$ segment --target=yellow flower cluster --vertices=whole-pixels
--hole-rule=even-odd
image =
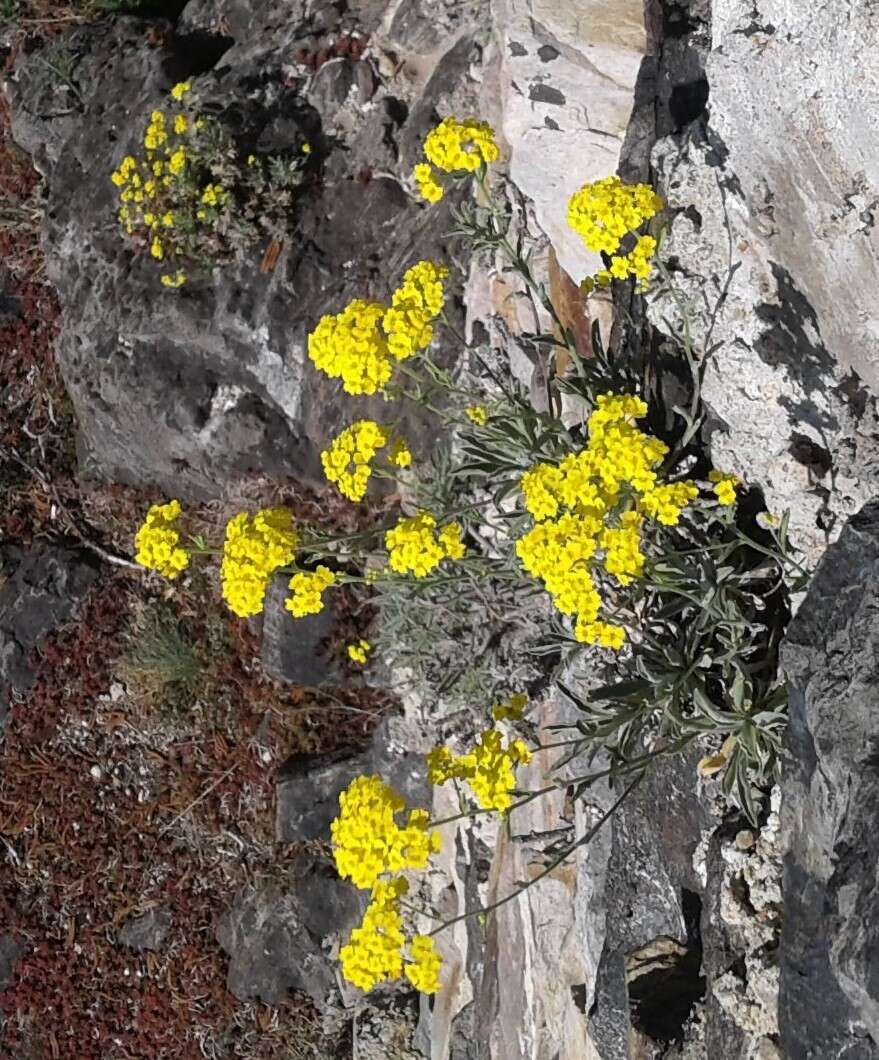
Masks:
[[[388,443],[389,433],[372,420],[359,420],[344,430],[335,438],[329,447],[321,453],[321,460],[327,480],[336,485],[342,495],[355,502],[362,500],[365,495],[372,470],[371,463],[377,452]]]
[[[652,260],[657,247],[657,241],[649,235],[639,236],[634,247],[628,254],[612,256],[609,269],[599,271],[594,278],[600,286],[607,286],[614,279],[626,280],[630,275],[636,277],[641,283],[643,289],[652,272]]]
[[[410,945],[410,952],[412,959],[412,963],[408,963],[405,968],[406,976],[415,988],[421,992],[429,995],[437,992],[440,984],[439,975],[442,965],[442,961],[437,951],[433,939],[428,936],[415,936]]]
[[[392,293],[390,306],[357,298],[337,314],[323,316],[308,338],[308,354],[315,366],[332,378],[341,379],[344,390],[351,395],[370,394],[382,391],[391,378],[394,360],[401,361],[427,347],[433,339],[432,321],[441,313],[444,298],[443,281],[448,275],[448,267],[425,259],[407,270],[400,286]]]
[[[269,579],[275,571],[293,561],[299,536],[293,528],[291,514],[285,507],[259,510],[252,518],[246,513],[240,513],[227,523],[221,571],[223,596],[231,610],[241,618],[261,613]]]
[[[469,118],[461,121],[451,117],[445,119],[428,134],[423,145],[424,154],[428,161],[415,165],[413,176],[423,198],[432,203],[442,198],[444,189],[436,171],[452,174],[471,173],[498,159],[500,153],[491,126],[486,123]]]
[[[359,927],[354,928],[347,944],[340,949],[340,962],[343,977],[363,991],[369,991],[381,982],[399,978],[403,971],[403,949],[405,942],[402,918],[399,908],[399,899],[408,892],[408,886],[404,879],[398,878],[388,882],[378,882],[373,889],[371,899]]]
[[[404,828],[397,823],[395,815],[405,809],[405,801],[378,777],[362,775],[355,778],[339,797],[341,814],[331,824],[335,863],[340,876],[349,879],[359,888],[372,888],[382,875],[412,868],[425,869],[429,857],[440,850],[440,834],[428,829],[429,816],[425,810],[412,810]]]
[[[386,338],[379,328],[387,308],[382,304],[356,298],[338,314],[323,316],[308,338],[308,355],[318,369],[332,378],[341,378],[345,392],[353,395],[364,394],[371,395],[383,389],[390,379],[392,370]]]
[[[423,260],[406,271],[401,284],[392,294],[391,305],[383,317],[382,325],[387,337],[389,351],[398,360],[403,360],[429,345],[433,338],[432,322],[442,310],[444,299],[443,281],[448,277],[449,271],[445,265]]]
[[[479,405],[475,405],[465,408],[465,414],[472,422],[478,426],[484,426],[487,422],[488,417],[486,407]]]
[[[734,504],[736,500],[736,488],[741,485],[741,479],[733,474],[714,470],[709,473],[710,482],[714,483],[713,490],[720,504],[726,506]]]
[[[427,757],[428,777],[432,784],[441,784],[451,779],[462,779],[468,783],[482,808],[504,812],[512,805],[511,793],[515,787],[515,767],[529,762],[532,755],[522,740],[514,739],[504,748],[502,733],[495,728],[481,733],[472,751],[457,757],[446,747],[442,746],[430,752]]]
[[[492,708],[492,716],[495,721],[508,720],[518,721],[523,717],[524,711],[528,703],[528,696],[523,693],[515,693],[509,699],[502,703],[495,704]]]
[[[429,816],[425,810],[410,811],[407,825],[401,828],[394,817],[405,809],[405,801],[377,776],[358,776],[340,796],[340,814],[330,825],[337,869],[342,878],[349,878],[358,887],[371,890],[371,899],[360,926],[354,929],[340,956],[343,977],[366,992],[381,982],[398,978],[403,974],[406,939],[399,904],[408,889],[407,881],[397,875],[385,881],[382,876],[408,869],[425,869],[431,855],[440,851],[439,832],[428,830]],[[439,987],[440,959],[431,940],[417,935],[410,944],[411,962],[406,965],[407,979],[423,993],[434,993]]]
[[[154,505],[149,509],[145,521],[138,531],[135,540],[137,551],[135,557],[136,562],[150,569],[156,570],[170,579],[176,578],[189,564],[189,553],[184,549],[179,547],[180,536],[175,524],[182,510],[179,501],[173,500],[166,504]]]
[[[458,561],[466,552],[461,538],[462,530],[458,523],[450,523],[437,533],[436,520],[430,513],[422,512],[414,516],[401,518],[395,527],[385,534],[385,543],[389,553],[388,562],[390,569],[401,574],[411,573],[416,577],[425,577],[447,558]]]
[[[356,643],[350,644],[347,649],[347,654],[350,660],[361,665],[365,665],[372,650],[371,644],[363,638]]]
[[[336,583],[336,575],[325,566],[319,565],[314,572],[301,572],[296,574],[290,579],[289,586],[293,594],[285,600],[285,608],[296,618],[318,613],[324,608],[322,593],[328,588]]]
[[[634,395],[601,395],[588,422],[589,444],[584,451],[567,455],[558,466],[541,462],[522,476],[521,485],[525,505],[536,525],[517,541],[517,552],[525,570],[544,584],[559,612],[576,616],[574,635],[582,642],[618,649],[626,639],[623,628],[597,620],[602,603],[592,574],[598,563],[623,586],[642,575],[645,559],[640,547],[644,518],[675,526],[683,508],[699,494],[693,482],[660,483],[656,469],[668,451],[665,444],[641,431],[634,422],[646,415],[647,405]]]
[[[591,251],[604,253],[611,256],[610,267],[596,273],[595,281],[601,285],[609,284],[612,279],[625,279],[630,275],[640,279],[643,288],[650,275],[652,259],[657,247],[656,239],[647,235],[640,236],[629,253],[619,253],[622,241],[628,235],[634,235],[642,224],[664,208],[664,202],[648,184],[624,185],[616,175],[601,180],[583,185],[569,200],[567,218],[569,226],[582,237],[585,245]],[[592,282],[587,280],[587,291]]]
[[[410,449],[402,439],[397,439],[393,444],[388,455],[388,460],[390,464],[400,468],[406,468],[412,465],[412,454]]]
[[[152,112],[143,138],[144,156],[139,159],[127,154],[110,178],[119,190],[120,205],[117,217],[126,234],[146,237],[152,258],[160,262],[177,251],[179,234],[187,232],[197,220],[213,226],[219,217],[219,212],[230,200],[230,193],[219,185],[210,182],[200,190],[197,175],[189,165],[193,156],[198,156],[197,134],[206,126],[204,119],[191,120],[183,113],[169,114],[159,108]],[[185,273],[181,269],[161,276],[162,285],[169,288],[178,288],[186,282]],[[180,82],[170,92],[178,105],[191,88],[191,82]],[[193,197],[202,204],[197,211],[190,201]]]

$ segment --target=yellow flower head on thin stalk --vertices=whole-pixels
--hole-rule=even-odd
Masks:
[[[741,479],[734,474],[714,470],[709,473],[709,478],[713,484],[713,490],[720,504],[728,507],[736,502],[736,490],[741,484]]]
[[[314,572],[301,572],[294,575],[288,584],[292,595],[285,600],[285,607],[296,619],[318,613],[323,609],[324,603],[322,594],[328,588],[336,583],[336,575],[325,566],[319,565]]]
[[[446,558],[454,560],[462,559],[466,549],[461,540],[462,530],[459,524],[453,522],[437,532],[436,519],[428,513],[422,512],[414,516],[401,518],[395,527],[385,534],[385,544],[389,554],[388,563],[390,569],[400,574],[412,574],[416,577],[424,577],[433,571]]]
[[[403,919],[399,907],[401,898],[409,891],[405,879],[398,878],[387,882],[379,881],[374,886],[370,902],[358,927],[354,928],[348,941],[340,950],[340,963],[343,977],[361,990],[368,992],[381,982],[400,978],[403,972],[403,949],[406,941],[403,929]]]
[[[657,248],[656,239],[649,235],[637,235],[637,230],[664,208],[664,201],[646,184],[625,185],[616,175],[583,185],[571,198],[568,205],[568,225],[582,237],[587,249],[610,256],[610,267],[601,270],[588,282],[586,293],[596,283],[600,286],[607,286],[613,279],[626,280],[630,275],[639,280],[640,290],[645,290],[652,270],[652,260]],[[630,238],[628,252],[622,251],[622,243],[627,236],[636,239],[633,246]]]
[[[411,451],[406,443],[401,438],[394,441],[388,456],[388,462],[394,466],[403,469],[411,466],[413,457]]]
[[[170,579],[178,577],[180,573],[188,567],[190,558],[188,552],[179,546],[180,534],[176,527],[176,522],[182,512],[179,501],[173,500],[166,504],[154,505],[149,509],[145,521],[138,531],[135,540],[137,551],[135,557],[136,562],[147,568],[156,570]]]
[[[332,378],[341,379],[344,390],[351,395],[365,394],[370,395],[382,390],[391,378],[392,370],[387,341],[380,327],[387,308],[382,304],[355,299],[340,314],[323,316],[308,339],[308,354],[316,367]]]
[[[321,455],[321,459],[325,475],[328,481],[336,485],[342,495],[355,502],[359,502],[365,496],[372,471],[371,463],[378,451],[388,444],[389,433],[372,420],[360,420],[341,432]]]
[[[275,571],[293,561],[298,540],[290,512],[285,508],[260,509],[252,518],[246,513],[237,514],[227,525],[221,570],[223,596],[231,610],[241,618],[261,613],[269,579]]]
[[[413,171],[413,177],[422,197],[433,204],[441,199],[444,193],[444,187],[437,174],[444,173],[460,175],[475,172],[486,165],[497,160],[500,153],[491,126],[484,122],[469,118],[462,121],[450,117],[445,119],[427,135],[423,148],[427,161],[417,164]]]
[[[425,810],[411,810],[406,825],[401,826],[395,818],[405,809],[405,801],[378,777],[361,775],[355,778],[339,797],[340,814],[332,823],[331,830],[336,867],[342,879],[350,879],[358,888],[372,888],[384,874],[426,867],[430,856],[440,850],[440,834],[428,828],[429,816]]]
[[[416,936],[410,943],[411,963],[405,964],[405,975],[412,985],[419,991],[428,995],[436,993],[440,986],[440,973],[442,966],[442,960],[437,951],[433,939],[428,936]]]
[[[512,805],[512,792],[515,787],[515,767],[529,762],[532,756],[523,741],[514,738],[505,748],[502,734],[495,728],[480,734],[472,751],[460,756],[455,756],[445,747],[438,747],[427,756],[428,778],[432,784],[441,784],[450,779],[460,779],[468,783],[482,808],[504,812]]]
[[[448,277],[449,271],[445,265],[427,260],[422,260],[405,272],[401,285],[392,293],[391,305],[383,317],[382,326],[386,334],[389,353],[398,360],[404,360],[428,346],[433,338],[433,321],[442,311],[444,300],[443,281]]]
[[[170,94],[175,101],[180,102],[183,98],[191,89],[191,82],[187,80],[188,81],[176,83],[171,89]]]
[[[589,439],[585,450],[567,455],[559,464],[539,463],[522,475],[521,486],[524,505],[536,524],[518,539],[515,549],[526,572],[542,582],[560,613],[574,617],[574,635],[578,641],[616,650],[626,639],[623,627],[598,620],[602,604],[595,580],[599,566],[623,586],[642,576],[645,560],[641,545],[645,518],[675,526],[683,509],[699,494],[693,482],[662,483],[657,470],[669,450],[664,443],[640,430],[636,422],[647,414],[647,404],[634,395],[600,394],[587,425]]]
[[[347,656],[351,661],[360,665],[365,665],[372,651],[372,645],[367,641],[362,639],[347,646]]]
[[[484,406],[478,405],[475,405],[465,408],[465,414],[469,420],[478,426],[484,426],[487,422],[488,416],[487,411]]]
[[[492,716],[495,721],[509,720],[514,721],[521,720],[528,703],[528,696],[524,693],[515,693],[502,703],[495,704],[492,708]]]

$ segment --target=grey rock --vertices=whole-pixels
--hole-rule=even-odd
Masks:
[[[287,759],[279,771],[277,781],[275,834],[278,842],[296,842],[315,839],[328,839],[330,832],[330,823],[338,815],[338,796],[357,775],[370,772],[370,757],[367,753],[353,754],[349,751],[342,750],[324,754],[296,754]]]
[[[25,951],[23,943],[13,934],[3,931],[0,935],[0,993],[6,990],[11,983],[17,961]]]
[[[43,161],[49,184],[46,231],[47,270],[60,295],[63,323],[56,352],[78,419],[80,461],[86,474],[140,486],[151,484],[182,497],[217,497],[230,482],[255,471],[277,477],[320,478],[319,451],[355,415],[381,417],[387,413],[381,398],[353,401],[307,361],[306,337],[324,313],[338,311],[354,296],[387,298],[401,272],[419,256],[457,257],[456,245],[446,242],[454,194],[431,210],[404,186],[410,174],[396,159],[410,108],[388,106],[395,98],[361,62],[333,60],[316,71],[290,63],[297,46],[321,47],[351,20],[334,5],[315,5],[301,23],[260,5],[252,35],[213,37],[199,23],[197,9],[180,25],[191,33],[164,32],[161,43],[145,47],[145,25],[128,18],[68,33],[38,57],[23,56],[7,86],[17,138]],[[194,90],[247,147],[260,151],[297,151],[304,138],[313,144],[314,180],[303,190],[277,265],[271,273],[260,273],[261,245],[226,267],[190,270],[190,281],[179,292],[163,289],[155,264],[124,241],[115,222],[115,192],[108,175],[124,154],[135,149],[150,111],[162,101],[174,80],[187,76]],[[58,57],[53,49],[77,56],[82,73],[75,102],[56,123],[45,95],[54,90],[44,64]],[[424,413],[404,405],[401,427],[427,442]],[[251,4],[229,10],[236,34]],[[437,350],[446,361],[458,355],[453,344]],[[420,96],[429,111],[436,101]]]
[[[128,919],[123,925],[117,937],[117,944],[140,951],[158,951],[163,949],[173,923],[173,916],[168,910],[153,909],[140,916]]]
[[[320,1007],[326,1008],[335,1000],[337,992],[335,970],[329,958],[323,954],[302,921],[296,898],[274,885],[262,889],[242,892],[234,905],[220,920],[217,930],[217,940],[229,956],[227,987],[240,1000],[257,999],[270,1006],[281,1007],[291,990],[303,991]]]
[[[366,906],[368,894],[340,879],[333,864],[327,859],[303,853],[294,861],[289,878],[289,889],[296,902],[302,924],[318,944],[335,935],[346,936],[352,927],[358,923]]]
[[[33,675],[29,663],[29,656],[43,636],[71,617],[97,577],[97,569],[91,558],[74,549],[58,546],[40,545],[26,551],[18,547],[7,547],[0,556],[4,578],[0,585],[0,727],[5,719],[13,692],[25,692],[32,685]]]
[[[283,604],[289,595],[289,576],[276,576],[271,582],[266,594],[262,623],[262,662],[265,672],[276,679],[307,686],[340,685],[348,682],[328,652],[329,641],[333,630],[333,613],[327,608],[317,614],[294,619]]]
[[[790,764],[783,782],[782,823],[789,844],[784,869],[784,922],[782,931],[779,1020],[782,1046],[788,1055],[806,1058],[833,1057],[862,1060],[879,1056],[879,917],[876,912],[879,877],[875,855],[875,827],[879,806],[875,754],[879,733],[879,502],[873,501],[852,518],[819,566],[805,600],[790,627],[782,648],[782,661],[790,689],[790,724],[786,743]]]
[[[390,717],[382,720],[377,728],[370,749],[357,753],[344,749],[324,754],[293,754],[282,766],[277,775],[276,816],[276,837],[280,843],[329,838],[331,821],[339,814],[338,796],[356,776],[363,774],[379,776],[405,798],[409,808],[430,806],[430,790],[426,780],[426,768],[423,755],[406,751],[400,740],[400,720]]]

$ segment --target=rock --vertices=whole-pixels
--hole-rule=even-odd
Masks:
[[[879,952],[879,923],[876,900],[879,877],[874,851],[879,796],[874,753],[879,735],[879,503],[874,500],[851,518],[817,570],[805,600],[790,627],[782,647],[782,663],[790,689],[790,724],[787,737],[788,767],[783,782],[782,827],[788,846],[784,867],[784,922],[782,930],[779,1019],[782,1050],[788,1055],[806,1058],[843,1057],[862,1060],[879,1056],[879,988],[875,974]]]
[[[334,936],[346,936],[352,927],[358,923],[366,906],[368,894],[340,879],[331,861],[308,854],[302,854],[296,858],[290,871],[289,888],[296,902],[302,924],[318,944]]]
[[[284,606],[285,599],[289,596],[289,576],[276,576],[271,581],[266,594],[262,623],[262,646],[261,655],[263,668],[268,675],[277,679],[305,686],[342,685],[349,682],[329,654],[329,644],[334,628],[333,612],[327,607],[317,614],[294,619]]]
[[[763,225],[771,241],[773,263],[791,277],[814,314],[816,329],[843,371],[853,370],[875,393],[879,392],[879,316],[873,296],[879,280],[879,231],[875,212],[879,201],[879,155],[875,148],[879,131],[879,83],[873,73],[871,47],[879,30],[879,13],[872,4],[855,4],[842,20],[834,0],[820,0],[805,7],[782,0],[761,0],[758,9],[745,0],[716,0],[712,5],[712,47],[706,66],[711,95],[711,126],[722,142],[744,203]],[[839,77],[841,69],[854,70],[853,83]]]
[[[576,282],[600,267],[598,256],[589,253],[566,222],[567,200],[583,183],[615,173],[632,112],[637,76],[648,45],[642,0],[619,0],[611,6],[604,0],[492,0],[491,10],[495,28],[495,55],[484,76],[483,111],[503,135],[509,157],[510,177],[521,192],[532,202],[538,223],[551,240],[560,263]]]
[[[152,909],[143,915],[126,920],[117,937],[117,944],[140,951],[158,951],[163,949],[173,922],[172,914],[168,910]]]
[[[663,249],[678,296],[661,293],[649,299],[648,315],[658,330],[683,334],[681,305],[689,303],[697,356],[714,347],[706,368],[703,395],[716,417],[710,426],[712,460],[760,487],[771,512],[790,510],[792,538],[813,566],[844,522],[879,489],[879,416],[875,401],[879,376],[879,328],[873,306],[879,239],[871,222],[873,201],[879,202],[879,161],[863,148],[875,108],[861,109],[837,83],[838,62],[858,65],[854,57],[872,31],[875,15],[863,9],[845,28],[838,26],[834,5],[822,2],[813,10],[796,12],[785,2],[761,3],[760,12],[744,0],[715,1],[709,18],[684,10],[674,36],[664,44],[657,87],[661,105],[656,121],[660,138],[651,156],[658,186],[673,214]],[[693,76],[703,67],[709,95],[675,118],[672,103],[688,68]],[[866,83],[866,98],[879,96],[879,85]]]
[[[7,990],[11,983],[17,961],[21,955],[25,952],[25,948],[21,941],[14,935],[4,931],[0,931],[0,994]]]
[[[27,551],[15,546],[5,548],[0,558],[4,579],[0,578],[0,729],[7,713],[13,694],[30,689],[33,679],[28,658],[43,636],[70,618],[96,579],[97,569],[91,558],[74,549],[60,546],[38,545]]]
[[[230,957],[227,981],[228,990],[240,1000],[256,999],[277,1008],[283,1004],[290,990],[303,991],[321,1008],[327,1008],[335,1000],[337,991],[334,965],[319,947],[303,924],[296,898],[273,885],[259,890],[250,890],[240,893],[234,906],[219,921],[216,939]]]
[[[329,838],[331,822],[339,813],[338,796],[357,775],[378,775],[404,797],[409,808],[429,806],[430,797],[423,754],[404,749],[413,745],[414,736],[406,734],[405,721],[386,716],[377,727],[370,749],[359,753],[344,749],[324,754],[296,754],[289,757],[278,772],[276,807],[276,837],[279,842],[299,842],[305,840]]]
[[[338,815],[338,796],[358,774],[370,772],[370,759],[367,753],[356,754],[343,750],[324,754],[296,754],[287,759],[278,772],[276,806],[276,839],[280,842],[298,842],[306,840],[329,838],[331,821]]]
[[[197,4],[174,32],[163,30],[160,43],[147,44],[145,23],[117,18],[64,35],[37,58],[23,55],[6,87],[12,102],[14,134],[42,160],[49,184],[46,233],[47,270],[61,301],[63,322],[56,353],[77,414],[81,466],[90,475],[140,486],[153,485],[181,497],[215,497],[233,481],[253,472],[315,480],[320,477],[319,451],[352,417],[387,415],[381,398],[353,401],[307,361],[306,336],[324,313],[338,311],[354,296],[387,298],[404,269],[421,257],[458,258],[456,244],[446,241],[455,194],[433,209],[409,191],[409,163],[399,153],[416,109],[419,139],[434,120],[438,92],[450,103],[467,96],[470,65],[452,64],[445,80],[430,76],[445,54],[442,49],[411,83],[390,88],[377,78],[370,59],[333,56],[344,30],[356,27],[335,5],[303,4],[301,20],[262,4],[243,38],[217,36],[217,20]],[[114,221],[115,191],[108,176],[127,151],[135,150],[150,112],[182,76],[249,150],[298,152],[303,139],[313,143],[313,179],[304,187],[274,270],[261,273],[262,244],[226,267],[191,269],[190,280],[177,292],[160,287],[156,265],[125,242]],[[55,90],[46,71],[55,47],[79,58],[78,97],[57,122],[43,116],[59,111],[45,104]],[[425,415],[418,406],[403,406],[400,428],[426,447]],[[251,4],[230,10],[227,29],[240,32]],[[457,357],[456,344],[438,345],[440,358]]]

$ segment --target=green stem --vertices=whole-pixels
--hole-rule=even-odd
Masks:
[[[446,921],[428,934],[432,936],[459,922],[474,916],[487,915],[520,895],[551,873],[579,848],[589,843],[622,804],[640,782],[644,775],[640,773],[596,823],[581,837],[567,847],[558,855],[537,875],[507,895],[493,903],[468,910],[458,916]]]

